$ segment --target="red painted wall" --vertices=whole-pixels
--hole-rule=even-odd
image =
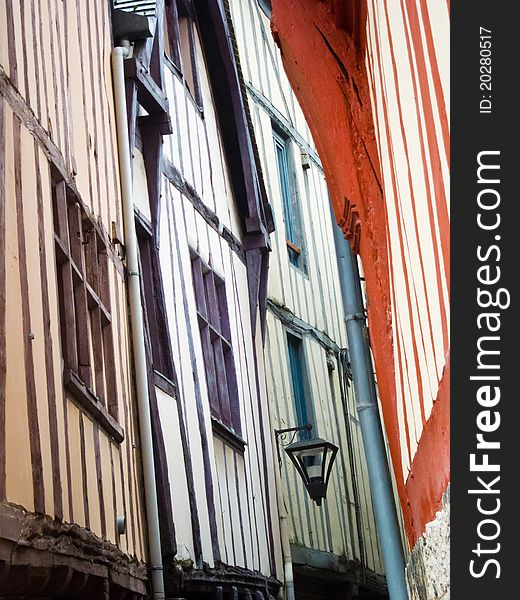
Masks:
[[[370,332],[385,423],[409,541],[413,545],[440,506],[441,498],[449,480],[449,352],[437,399],[423,430],[419,445],[406,481],[402,466],[393,355],[390,281],[392,265],[388,261],[387,232],[387,215],[370,96],[370,81],[365,68],[366,5],[363,1],[317,0],[273,0],[272,31],[281,52],[285,69],[305,114],[324,167],[337,220],[361,257],[366,279]]]

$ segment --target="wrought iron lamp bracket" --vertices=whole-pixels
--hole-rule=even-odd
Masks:
[[[294,440],[297,433],[303,431],[310,431],[314,428],[312,424],[308,423],[308,424],[302,426],[279,429],[274,429],[276,444],[277,454],[279,466],[281,469],[282,462],[280,450],[280,445],[279,440],[281,441],[281,445],[284,446],[291,444]],[[292,434],[290,441],[286,443],[284,443],[287,439],[289,433],[293,433]]]

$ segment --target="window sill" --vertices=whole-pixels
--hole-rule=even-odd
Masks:
[[[286,240],[286,244],[288,248],[289,249],[299,256],[303,255],[302,254],[302,251],[300,247],[293,243],[291,240],[287,239]]]
[[[229,446],[243,455],[247,444],[245,440],[216,418],[212,416],[211,418],[213,434]]]
[[[77,374],[68,367],[64,367],[63,378],[64,386],[77,401],[92,417],[117,443],[121,443],[124,439],[124,431],[114,418],[108,412],[97,396],[83,383]]]

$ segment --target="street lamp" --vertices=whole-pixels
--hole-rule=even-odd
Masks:
[[[312,500],[320,507],[322,500],[326,495],[326,491],[332,468],[338,450],[337,446],[321,438],[312,438],[291,443],[284,448],[289,457],[299,473]],[[284,437],[287,432],[294,432],[313,429],[311,424],[300,427],[296,427],[278,430],[275,430],[276,440],[280,434]]]

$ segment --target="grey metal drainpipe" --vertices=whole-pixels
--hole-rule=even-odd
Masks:
[[[400,531],[385,448],[385,444],[381,425],[369,348],[369,343],[360,282],[356,259],[333,214],[334,237],[342,292],[343,303],[357,408],[368,470],[371,495],[384,563],[390,600],[406,600],[408,596],[405,580],[405,565]]]

